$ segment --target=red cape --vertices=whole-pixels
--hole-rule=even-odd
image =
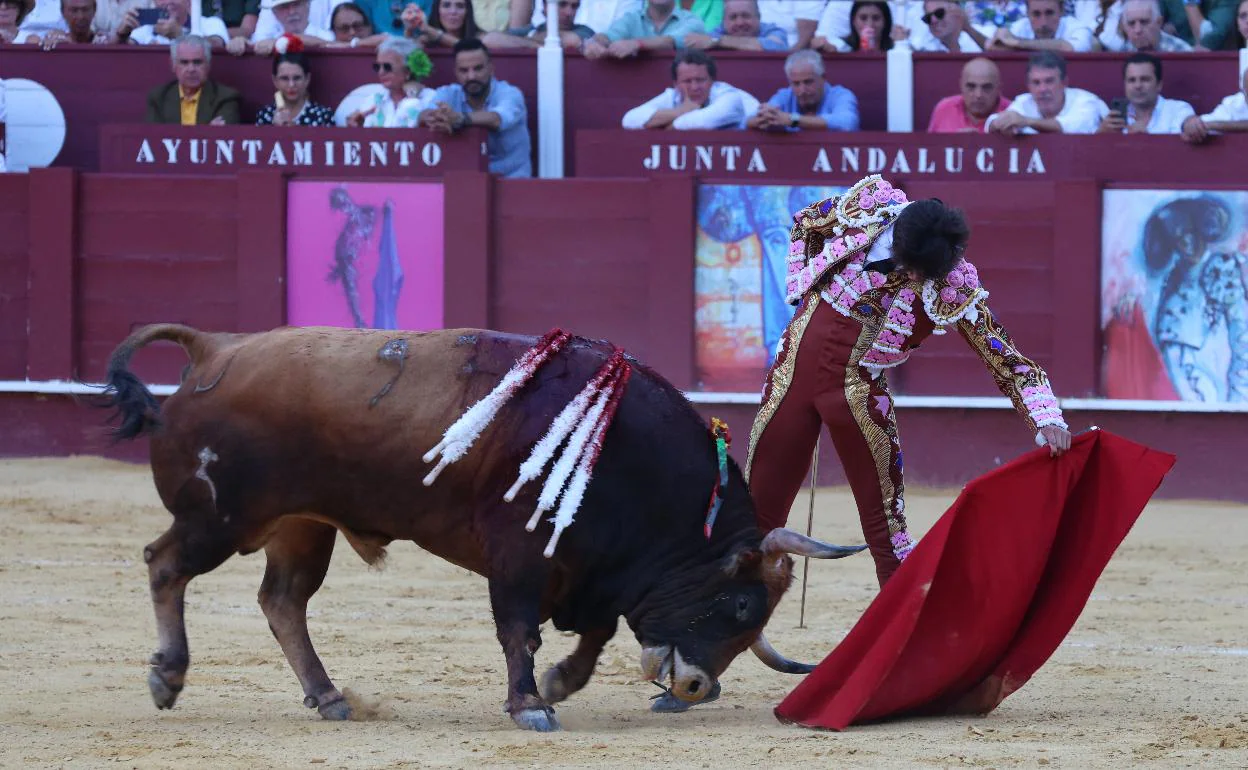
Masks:
[[[1052,459],[1045,448],[1036,450],[969,483],[955,502],[922,539],[847,636],[774,710],[781,721],[837,730],[854,724],[906,715],[987,713],[1020,687],[1041,667],[1073,626],[1105,566],[1176,459],[1099,429],[1075,437],[1069,453]]]

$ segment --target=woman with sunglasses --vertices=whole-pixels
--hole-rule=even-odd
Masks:
[[[432,64],[427,55],[414,40],[402,38],[390,38],[378,46],[373,68],[384,91],[375,94],[372,108],[351,112],[346,121],[348,126],[410,128],[419,126],[419,116],[422,111],[434,107],[436,91],[420,82],[432,72]]]
[[[334,7],[330,19],[330,29],[335,39],[327,45],[331,47],[374,47],[391,36],[384,33],[375,33],[374,28],[363,8],[355,2],[342,2]]]
[[[296,126],[334,126],[333,110],[308,99],[308,92],[312,78],[306,56],[301,52],[288,52],[274,57],[273,80],[276,90],[275,101],[259,110],[255,125]]]

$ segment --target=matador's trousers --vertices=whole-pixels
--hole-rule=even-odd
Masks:
[[[894,536],[905,531],[901,454],[896,427],[892,398],[883,375],[873,380],[870,373],[856,364],[872,342],[862,323],[840,314],[812,291],[806,296],[785,333],[764,390],[762,406],[751,430],[746,473],[762,532],[784,526],[807,473],[822,425],[826,424],[857,504],[861,522],[881,587],[901,564],[894,552]]]

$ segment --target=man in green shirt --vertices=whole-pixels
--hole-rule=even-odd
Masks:
[[[677,7],[677,0],[647,0],[645,7],[635,12],[627,13],[616,20],[605,33],[600,33],[585,42],[584,53],[586,58],[594,59],[610,56],[617,58],[628,58],[642,51],[683,49],[685,35],[691,33],[705,33],[705,28],[702,19],[690,11]]]

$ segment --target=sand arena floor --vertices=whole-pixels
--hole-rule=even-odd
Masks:
[[[189,586],[187,613],[192,662],[186,687],[174,711],[157,712],[146,686],[146,660],[157,644],[140,549],[168,526],[169,516],[156,498],[148,468],[90,458],[0,461],[0,725],[0,767],[667,767],[1217,767],[1248,767],[1248,510],[1238,505],[1153,503],[1111,562],[1083,615],[1063,646],[1031,682],[988,717],[918,720],[825,733],[780,725],[770,711],[797,681],[768,670],[746,652],[724,676],[725,694],[718,702],[672,717],[647,712],[653,686],[639,680],[637,646],[623,626],[586,689],[558,708],[565,732],[543,735],[521,732],[503,714],[504,662],[494,635],[484,581],[404,543],[395,543],[385,571],[369,570],[340,539],[328,579],[311,606],[310,632],[331,675],[361,705],[367,721],[327,723],[301,705],[302,693],[255,603],[264,556],[237,557]],[[805,629],[797,629],[800,583],[781,606],[768,632],[777,647],[796,658],[819,659],[846,633],[876,591],[866,556],[812,565]],[[861,539],[846,489],[819,491],[815,534],[845,543]],[[953,491],[913,490],[907,508],[916,531],[923,532],[955,496]],[[572,639],[547,629],[539,671],[571,651]],[[805,525],[805,492],[792,522]]]

